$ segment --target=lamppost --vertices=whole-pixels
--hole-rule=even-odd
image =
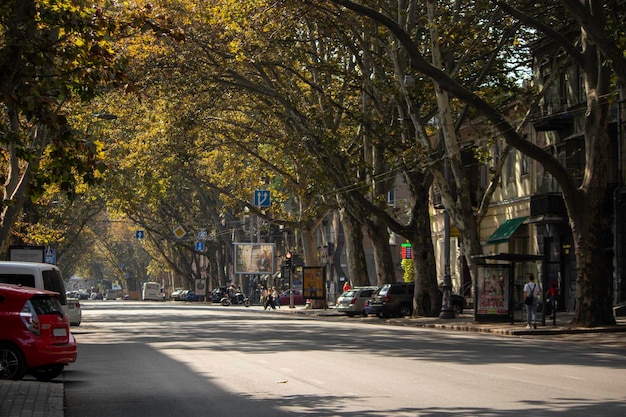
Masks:
[[[442,308],[439,317],[445,319],[450,319],[455,318],[455,313],[451,303],[451,296],[452,284],[450,268],[450,217],[448,211],[444,207],[444,271],[442,291],[443,294],[442,299]],[[449,160],[446,158],[444,162],[444,173],[445,179],[449,184],[450,174]]]

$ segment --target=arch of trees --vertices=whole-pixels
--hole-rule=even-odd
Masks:
[[[319,0],[304,2],[162,0],[134,7],[111,2],[11,0],[0,6],[0,74],[4,195],[0,237],[5,246],[12,240],[56,246],[66,270],[88,273],[90,263],[107,264],[111,275],[175,272],[192,281],[200,257],[190,241],[178,239],[171,232],[178,224],[211,231],[209,275],[222,279],[230,255],[229,246],[244,233],[240,217],[249,212],[262,219],[266,233],[278,226],[297,231],[307,263],[317,257],[315,232],[331,212],[336,236],[342,235],[350,253],[348,268],[357,285],[366,272],[362,242],[363,229],[372,238],[378,283],[389,282],[394,275],[387,230],[403,236],[414,245],[417,315],[434,315],[440,309],[428,203],[431,186],[436,185],[460,235],[468,265],[481,250],[478,229],[500,177],[502,161],[492,169],[491,185],[480,207],[472,207],[457,136],[464,122],[483,118],[485,138],[503,137],[509,145],[539,162],[560,184],[570,217],[579,274],[576,325],[612,324],[610,253],[599,250],[602,216],[595,216],[607,191],[608,107],[612,92],[624,86],[624,1],[560,0],[535,9],[529,2],[445,2],[379,1]],[[585,130],[586,172],[582,186],[576,183],[557,159],[524,138],[507,110],[514,99],[530,111],[543,92],[528,88],[531,44],[541,37],[559,43],[584,70],[588,107]],[[402,177],[412,194],[399,211],[388,208],[385,196],[397,177]],[[273,205],[263,211],[251,204],[253,189],[271,189]],[[558,30],[575,25],[581,31],[574,44],[562,37]],[[138,244],[131,235],[137,227],[146,231],[146,239]]]

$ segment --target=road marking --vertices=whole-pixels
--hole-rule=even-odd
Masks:
[[[567,375],[563,375],[564,377],[577,380],[584,380],[585,378],[574,376]]]

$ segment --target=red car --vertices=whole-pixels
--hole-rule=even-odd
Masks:
[[[302,290],[298,289],[289,289],[279,294],[279,302],[281,306],[289,306],[290,302],[291,292],[293,295],[294,305],[305,305],[306,301],[303,297]]]
[[[71,333],[68,318],[64,312],[58,298],[59,294],[49,291],[9,284],[0,284],[0,353],[0,379],[20,380],[27,372],[40,381],[48,381],[60,375],[66,365],[77,360],[77,347],[75,339]]]

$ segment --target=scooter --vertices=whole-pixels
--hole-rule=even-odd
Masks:
[[[220,301],[223,306],[229,306],[232,304],[240,305],[244,305],[245,307],[249,307],[251,304],[249,298],[242,293],[241,294],[240,292],[235,294],[234,299],[232,299],[228,293],[223,297]]]

